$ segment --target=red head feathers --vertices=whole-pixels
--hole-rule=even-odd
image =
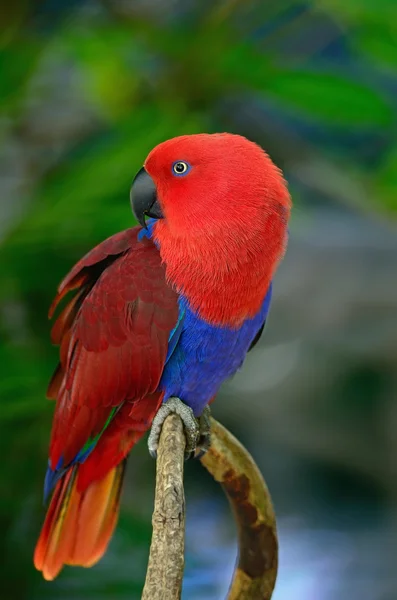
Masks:
[[[150,176],[152,186],[149,204],[142,213],[160,217],[154,228],[154,238],[160,245],[161,256],[166,266],[167,277],[177,290],[186,296],[191,306],[204,319],[214,324],[237,327],[245,318],[254,316],[262,304],[277,265],[285,250],[287,235],[287,227],[291,206],[291,200],[282,174],[261,147],[241,136],[225,133],[189,135],[177,137],[160,144],[152,150],[144,163],[145,177]]]

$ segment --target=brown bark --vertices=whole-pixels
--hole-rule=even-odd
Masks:
[[[222,485],[232,507],[238,531],[238,560],[227,600],[270,600],[277,576],[278,546],[275,517],[269,492],[261,474],[251,456],[232,434],[215,420],[211,419],[211,447],[201,461],[210,474]],[[147,575],[142,600],[178,600],[181,595],[184,561],[185,506],[183,483],[183,475],[185,440],[181,420],[177,415],[171,415],[166,420],[162,430],[158,452],[155,503],[153,518],[153,531]]]
[[[183,481],[185,438],[181,418],[176,415],[170,415],[164,422],[160,438],[157,458],[155,504],[152,520],[153,531],[148,566],[142,600],[175,600],[180,598],[182,584],[184,564],[185,514],[185,503]]]
[[[238,532],[238,560],[227,600],[270,600],[276,582],[278,559],[278,545],[275,516],[269,492],[262,476],[251,455],[230,432],[214,419],[211,419],[211,447],[201,462],[216,480],[221,483],[233,509]]]

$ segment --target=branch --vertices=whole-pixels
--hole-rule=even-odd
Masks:
[[[233,510],[238,530],[238,561],[227,600],[270,600],[276,582],[278,559],[278,545],[275,516],[270,495],[262,475],[250,454],[234,436],[212,417],[211,422],[211,445],[209,451],[200,460],[216,481],[222,484]]]
[[[156,481],[155,504],[152,520],[153,528],[148,567],[142,596],[142,600],[175,600],[180,599],[184,565],[185,505],[183,479],[185,440],[181,418],[174,414],[167,417],[163,425],[159,442],[156,470]]]
[[[210,474],[222,485],[233,509],[238,531],[239,552],[238,561],[227,600],[270,600],[275,584],[277,572],[278,547],[275,517],[269,492],[256,464],[245,448],[215,419],[211,419],[211,447],[201,461]],[[184,564],[185,505],[183,483],[183,472],[185,441],[182,424],[178,416],[170,415],[163,425],[158,451],[156,484],[155,507],[153,518],[153,529],[148,568],[142,600],[175,600],[180,599]]]

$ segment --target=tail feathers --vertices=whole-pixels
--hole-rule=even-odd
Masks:
[[[118,519],[120,495],[126,461],[124,460],[101,480],[93,482],[86,490],[79,491],[76,484],[77,478],[78,466],[69,469],[57,484],[50,504],[34,554],[34,563],[36,568],[43,573],[43,577],[48,580],[52,580],[57,576],[64,565],[75,565],[89,567],[98,562],[105,552],[112,535]]]

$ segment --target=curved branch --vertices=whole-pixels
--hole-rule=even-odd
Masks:
[[[269,492],[261,474],[250,454],[230,432],[214,419],[211,418],[211,445],[207,453],[201,458],[201,462],[216,480],[221,483],[232,506],[238,530],[239,551],[238,560],[227,600],[270,600],[277,578],[278,552],[278,543],[275,516]]]
[[[270,600],[277,576],[278,547],[275,517],[269,492],[257,466],[248,452],[228,430],[211,418],[211,445],[207,453],[201,458],[201,462],[213,477],[222,485],[231,504],[238,529],[239,551],[238,561],[227,600]],[[153,530],[148,567],[142,600],[175,600],[180,599],[184,564],[185,507],[183,483],[183,473],[185,441],[181,419],[176,415],[170,415],[164,422],[160,438],[157,463],[155,506],[153,517]]]
[[[156,470],[155,506],[152,521],[153,528],[148,567],[142,596],[142,600],[175,600],[180,599],[184,565],[185,513],[185,503],[183,481],[185,438],[182,422],[179,416],[173,414],[168,416],[163,425],[159,442]]]

